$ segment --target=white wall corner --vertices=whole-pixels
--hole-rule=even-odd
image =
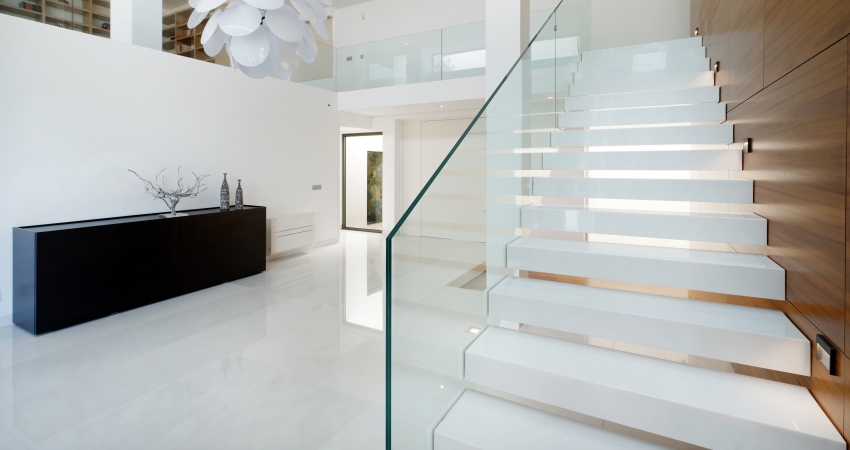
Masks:
[[[529,38],[530,0],[486,0],[485,14],[486,28],[486,69],[485,73],[487,97],[495,91],[499,84],[512,68],[528,44]]]

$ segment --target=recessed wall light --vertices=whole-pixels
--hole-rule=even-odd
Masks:
[[[548,97],[548,99],[554,99],[554,97],[550,97],[552,96]]]
[[[471,327],[466,331],[473,334],[479,334],[481,330],[479,328],[473,327]]]
[[[441,105],[440,104],[440,108],[443,108],[445,106]]]
[[[440,389],[444,389],[444,385],[440,385]]]
[[[694,32],[694,36],[696,37],[699,36],[699,29],[700,28],[696,27]]]

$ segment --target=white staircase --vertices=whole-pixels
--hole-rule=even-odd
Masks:
[[[690,249],[691,244],[767,246],[768,221],[754,214],[680,209],[682,204],[753,204],[753,181],[729,175],[743,171],[741,145],[734,143],[734,127],[728,123],[700,37],[582,53],[566,97],[556,101],[562,110],[551,112],[551,102],[536,100],[527,105],[525,118],[511,114],[512,105],[490,105],[486,138],[475,136],[487,150],[487,194],[516,199],[486,211],[490,227],[522,228],[524,232],[487,238],[488,271],[504,277],[482,295],[488,323],[472,333],[463,319],[423,325],[440,331],[425,341],[415,323],[403,332],[427,350],[413,366],[448,376],[457,372],[467,388],[430,428],[435,450],[568,449],[638,449],[663,448],[639,439],[641,433],[709,449],[846,449],[844,440],[806,388],[733,373],[732,363],[811,377],[812,344],[781,311],[636,292],[677,289],[785,301],[785,271],[766,255]],[[463,177],[440,176],[433,191],[447,197],[477,193]],[[474,313],[477,298],[470,294],[464,310],[452,295],[426,304],[456,313]],[[639,432],[637,438],[569,419],[565,411]],[[647,210],[631,206],[614,209],[575,199],[636,202],[670,205]],[[684,242],[679,248],[659,246],[649,239]],[[587,286],[539,279],[586,280]],[[665,176],[673,171],[705,173],[685,176]],[[599,242],[597,237],[615,237],[624,243]],[[671,353],[682,356],[676,362],[658,356]],[[690,357],[718,363],[693,365]],[[575,171],[607,171],[602,177],[588,172],[577,176]],[[524,399],[525,406],[505,399]],[[444,369],[427,369],[427,363]]]

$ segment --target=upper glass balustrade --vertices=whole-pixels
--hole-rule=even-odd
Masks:
[[[289,80],[340,92],[484,75],[486,58],[484,37],[485,27],[484,21],[465,25],[340,48],[320,45],[317,61],[309,65],[301,64]]]

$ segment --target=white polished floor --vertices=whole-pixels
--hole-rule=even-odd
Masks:
[[[384,449],[384,347],[382,327],[383,238],[381,234],[343,231],[341,243],[271,261],[263,274],[38,337],[12,326],[0,328],[0,449],[347,449]]]

